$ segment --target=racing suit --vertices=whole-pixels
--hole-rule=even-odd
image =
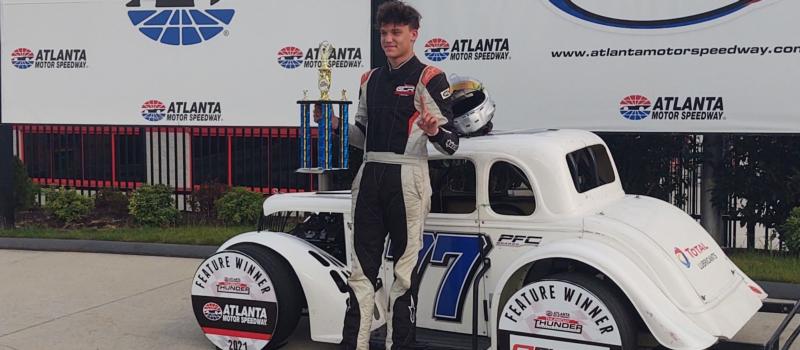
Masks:
[[[354,125],[350,126],[350,143],[365,150],[364,161],[354,180],[352,188],[353,242],[352,273],[348,280],[350,295],[343,331],[343,344],[345,349],[367,350],[374,307],[374,299],[387,231],[391,239],[395,281],[391,287],[387,323],[386,350],[413,348],[415,341],[416,305],[418,286],[417,266],[418,254],[421,248],[424,220],[430,209],[431,190],[427,164],[427,141],[432,142],[438,151],[452,155],[458,148],[458,135],[453,129],[449,84],[443,72],[412,57],[398,68],[393,69],[387,66],[374,69],[362,75],[358,107]],[[438,121],[439,133],[429,138],[417,124],[417,119],[421,117],[422,103]]]

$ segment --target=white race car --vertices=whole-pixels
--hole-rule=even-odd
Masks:
[[[624,194],[614,163],[602,139],[589,132],[570,130],[541,130],[462,139],[458,153],[447,157],[431,150],[429,165],[433,193],[431,213],[427,218],[418,268],[421,276],[417,313],[418,338],[433,347],[529,350],[536,349],[634,349],[642,343],[674,349],[703,349],[732,336],[759,310],[767,294],[732,263],[706,231],[686,213],[668,203],[649,197]],[[206,336],[221,349],[272,349],[282,344],[293,331],[303,310],[307,309],[312,340],[339,344],[348,301],[347,282],[352,251],[351,195],[346,191],[274,195],[263,203],[265,219],[258,231],[241,234],[222,244],[217,253],[201,264],[192,285],[193,310]],[[374,330],[384,325],[388,290],[393,281],[392,257],[387,253],[381,270],[373,322]],[[374,331],[373,342],[381,336]]]

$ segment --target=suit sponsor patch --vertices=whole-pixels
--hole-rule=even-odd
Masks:
[[[414,95],[415,91],[415,87],[412,85],[401,85],[396,87],[395,91],[395,95],[402,96],[410,96]]]

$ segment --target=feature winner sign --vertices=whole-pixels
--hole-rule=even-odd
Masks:
[[[546,280],[530,284],[517,291],[506,303],[501,312],[498,328],[498,349],[514,349],[518,350],[539,349],[558,349],[562,348],[591,350],[598,349],[621,349],[621,339],[614,318],[604,303],[594,295],[581,287],[565,281]]]
[[[193,281],[192,290],[192,305],[196,318],[207,337],[213,344],[222,349],[262,349],[271,341],[277,322],[278,306],[274,286],[263,268],[250,257],[239,252],[229,251],[222,251],[207,259],[199,268]]]

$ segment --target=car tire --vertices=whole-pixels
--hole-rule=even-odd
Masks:
[[[262,350],[276,349],[285,344],[287,339],[295,330],[301,315],[303,303],[303,290],[293,270],[286,260],[272,250],[258,244],[238,244],[227,249],[241,252],[253,258],[267,273],[274,284],[278,305],[278,323],[271,340]]]
[[[634,313],[623,295],[605,281],[583,273],[568,272],[551,275],[535,281],[528,281],[510,297],[501,311],[498,327],[499,349],[516,347],[524,349],[532,348],[533,346],[555,348],[569,343],[602,346],[610,345],[611,349],[636,350],[638,329]],[[587,300],[591,301],[591,306],[581,309]],[[568,298],[567,288],[574,292]],[[527,306],[524,301],[536,300]],[[592,313],[596,307],[600,308],[598,313]]]

